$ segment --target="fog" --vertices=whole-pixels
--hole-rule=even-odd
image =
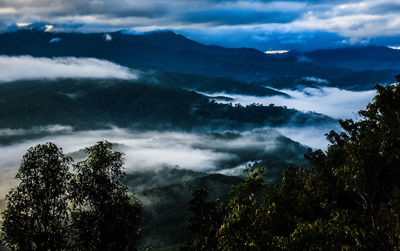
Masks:
[[[43,133],[47,134],[51,134],[64,132],[72,132],[73,130],[74,129],[70,126],[60,125],[47,125],[49,126],[44,126],[34,127],[30,129],[11,129],[7,128],[3,129],[0,129],[0,137],[3,136],[19,136],[28,135],[43,134]]]
[[[2,131],[2,135],[23,135],[44,133],[48,130],[48,136],[35,139],[30,139],[7,145],[0,145],[0,189],[8,188],[11,183],[10,179],[17,169],[23,155],[30,147],[50,141],[62,148],[64,153],[71,154],[75,161],[81,161],[85,156],[82,149],[93,145],[100,140],[107,140],[115,144],[116,149],[125,154],[125,166],[127,171],[155,169],[167,166],[205,172],[213,172],[221,169],[229,164],[240,166],[247,162],[247,158],[259,158],[266,154],[272,154],[279,144],[278,138],[280,134],[274,130],[268,129],[245,132],[241,134],[230,134],[226,135],[198,133],[164,132],[149,131],[145,132],[138,132],[117,128],[106,130],[72,132],[69,128],[57,125],[26,130],[14,130]],[[0,199],[4,192],[0,191]]]
[[[247,105],[254,103],[264,104],[265,105],[274,104],[280,106],[285,106],[306,112],[311,111],[327,115],[336,118],[357,118],[357,112],[362,109],[365,109],[366,105],[371,102],[376,93],[376,90],[360,91],[353,91],[330,87],[322,87],[318,88],[310,87],[297,90],[279,89],[275,89],[281,92],[288,94],[290,97],[279,96],[261,97],[240,95],[219,93],[212,93],[212,96],[225,96],[233,98],[233,101],[218,101],[222,103],[229,103]]]
[[[297,142],[299,142],[315,149],[319,149],[326,150],[329,143],[325,135],[332,130],[334,130],[338,132],[342,130],[340,127],[339,123],[334,124],[318,125],[314,125],[303,127],[280,127],[275,129],[283,135]]]
[[[106,78],[129,79],[138,79],[138,72],[105,60],[101,60],[93,58],[79,58],[71,57],[45,58],[26,56],[0,56],[0,82],[4,82],[27,79],[44,79],[67,78]]]

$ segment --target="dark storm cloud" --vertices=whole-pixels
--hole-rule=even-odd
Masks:
[[[15,24],[41,22],[51,24],[55,27],[54,31],[71,31],[70,27],[76,27],[73,31],[86,32],[104,32],[123,29],[132,30],[141,32],[154,30],[197,31],[186,33],[198,34],[191,38],[217,44],[220,36],[231,35],[229,43],[234,47],[254,47],[260,49],[266,49],[274,46],[279,39],[278,45],[291,47],[292,44],[309,44],[309,50],[313,48],[314,43],[327,45],[368,44],[374,40],[386,37],[400,36],[400,4],[398,0],[286,0],[282,1],[274,0],[146,0],[0,0],[0,32],[15,29],[10,23],[11,19]],[[329,33],[328,38],[314,39],[310,34],[317,36]],[[274,37],[262,35],[274,33]],[[301,38],[302,33],[307,35]],[[222,42],[227,42],[225,37]]]
[[[234,0],[171,0],[167,1],[157,0],[87,0],[83,1],[79,0],[2,0],[0,3],[0,14],[2,9],[10,16],[27,20],[31,18],[55,19],[59,18],[97,16],[112,18],[126,18],[131,17],[153,19],[160,19],[158,25],[166,24],[165,20],[172,24],[179,23],[189,24],[194,23],[208,23],[225,24],[229,25],[234,24],[271,23],[285,23],[298,19],[305,13],[313,9],[315,5],[319,5],[334,6],[343,2],[349,3],[355,1],[334,1],[312,0],[307,1],[297,0],[287,1],[261,0],[257,1],[251,0],[244,0],[240,1]],[[92,22],[96,19],[91,17]],[[135,22],[130,21],[132,25]]]
[[[74,16],[99,15],[114,17],[125,17],[129,16],[155,18],[165,14],[165,4],[157,3],[152,4],[151,1],[145,2],[147,1],[107,0],[88,0],[84,1],[76,0],[38,0],[34,1],[30,0],[4,0],[0,2],[0,8],[5,8],[14,9],[14,11],[10,11],[10,14],[17,16],[29,18],[31,16],[42,15],[43,18],[63,17]]]
[[[204,23],[223,24],[227,25],[250,24],[275,23],[288,23],[295,20],[300,17],[300,13],[293,12],[288,13],[277,11],[244,10],[239,10],[223,9],[221,10],[209,10],[197,12],[197,11],[185,13],[183,16],[183,20],[187,22],[194,23]]]

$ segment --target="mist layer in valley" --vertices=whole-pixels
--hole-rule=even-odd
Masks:
[[[365,108],[367,104],[371,102],[376,93],[375,90],[354,91],[342,89],[335,87],[317,86],[311,87],[298,87],[298,89],[274,89],[287,95],[256,96],[248,95],[241,95],[229,93],[203,93],[215,98],[218,103],[247,105],[252,104],[258,104],[267,106],[273,104],[286,107],[304,112],[316,112],[337,119],[348,119],[359,120],[358,111]],[[296,141],[314,148],[326,149],[329,142],[324,135],[332,130],[339,131],[341,130],[339,123],[335,121],[328,123],[301,125],[288,125],[275,127],[277,130],[284,135]]]
[[[125,182],[131,190],[136,192],[145,209],[145,243],[158,247],[174,245],[185,239],[175,233],[185,234],[189,215],[187,205],[190,198],[190,191],[199,186],[207,188],[214,198],[226,198],[230,187],[242,180],[243,170],[247,165],[264,166],[268,181],[279,181],[283,171],[289,166],[310,166],[304,157],[308,147],[326,149],[328,143],[323,135],[333,129],[340,130],[337,122],[339,118],[356,117],[355,113],[371,100],[374,90],[352,91],[326,86],[330,82],[317,78],[304,77],[306,81],[313,82],[312,87],[280,89],[266,87],[258,83],[246,83],[226,78],[196,75],[192,73],[154,71],[147,69],[137,70],[99,59],[66,57],[54,58],[36,58],[29,56],[0,56],[0,184],[0,198],[4,198],[7,191],[16,184],[14,178],[22,156],[29,147],[51,141],[60,147],[77,162],[86,158],[84,149],[101,140],[111,141],[115,150],[124,152],[127,175]]]
[[[128,173],[156,170],[166,167],[190,170],[207,173],[222,172],[234,175],[241,175],[241,171],[247,164],[262,160],[267,160],[284,163],[284,167],[290,164],[308,164],[302,159],[307,148],[283,136],[273,129],[256,130],[239,133],[187,133],[183,132],[131,131],[126,129],[116,128],[105,130],[97,130],[73,132],[68,127],[58,126],[48,126],[29,130],[6,130],[0,131],[0,136],[14,134],[28,135],[36,131],[41,134],[47,131],[47,136],[34,139],[25,140],[21,142],[0,146],[0,168],[2,177],[8,176],[15,173],[21,158],[28,148],[38,144],[50,141],[63,148],[64,152],[69,154],[74,160],[79,161],[86,157],[84,149],[94,144],[100,140],[107,140],[113,143],[115,149],[124,153],[126,162],[125,166]],[[282,170],[270,170],[279,176]],[[238,172],[229,172],[236,169]]]
[[[120,150],[125,153],[127,170],[132,171],[154,170],[163,167],[172,167],[208,173],[215,172],[232,175],[240,175],[244,165],[268,160],[275,169],[277,162],[282,164],[274,173],[274,177],[289,164],[306,165],[303,156],[307,146],[326,149],[327,143],[324,134],[333,129],[340,130],[336,119],[351,117],[370,101],[375,92],[342,90],[334,87],[311,87],[295,89],[274,89],[247,84],[232,80],[185,74],[165,73],[148,71],[142,72],[102,60],[87,58],[36,58],[28,56],[14,57],[0,57],[2,77],[0,87],[1,115],[4,119],[0,122],[1,166],[4,176],[15,172],[22,154],[31,146],[48,141],[56,143],[78,160],[84,157],[83,149],[103,139],[110,140]],[[205,91],[206,95],[201,95],[195,91]],[[309,80],[322,82],[317,77]],[[210,98],[210,93],[218,98]]]

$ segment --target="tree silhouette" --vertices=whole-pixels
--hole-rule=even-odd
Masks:
[[[246,181],[234,187],[232,199],[226,207],[222,222],[215,234],[202,230],[195,230],[217,238],[218,249],[225,250],[400,250],[400,116],[400,82],[394,85],[376,86],[377,94],[365,110],[359,112],[360,118],[355,121],[351,119],[340,121],[343,131],[339,133],[332,131],[327,135],[330,143],[326,152],[309,150],[305,157],[311,162],[312,169],[300,169],[288,168],[283,174],[280,184],[266,184],[261,169],[251,172]],[[207,211],[201,213],[207,216]],[[399,75],[396,81],[400,81]]]
[[[59,148],[52,143],[48,143],[30,148],[24,156],[16,178],[21,181],[17,187],[12,189],[6,197],[8,204],[3,214],[2,235],[3,244],[14,250],[136,250],[141,236],[140,217],[141,205],[121,182],[124,176],[122,153],[113,151],[109,142],[101,142],[86,149],[89,158],[74,165],[75,173],[70,173],[72,159],[65,156]]]
[[[73,166],[77,173],[73,183],[73,192],[72,197],[74,201],[74,208],[72,216],[76,239],[74,248],[80,250],[136,250],[138,246],[141,233],[140,220],[140,216],[141,206],[134,196],[129,194],[127,188],[121,183],[124,176],[124,172],[122,168],[123,162],[122,153],[113,151],[112,144],[106,141],[101,141],[95,145],[85,149],[89,158]]]
[[[68,171],[71,159],[65,156],[57,146],[51,143],[48,143],[30,148],[24,156],[16,177],[21,183],[10,191],[6,198],[8,204],[6,209],[3,214],[3,220],[2,229],[4,233],[3,239],[3,243],[14,250],[59,250],[66,249],[67,245],[68,210],[67,195],[67,190],[71,175]]]

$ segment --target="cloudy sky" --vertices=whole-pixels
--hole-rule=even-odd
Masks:
[[[275,49],[303,49],[307,46],[311,48],[333,47],[357,44],[380,44],[393,46],[400,45],[400,0],[291,0],[287,1],[261,0],[103,0],[0,0],[0,30],[7,30],[15,28],[17,24],[38,23],[54,25],[54,30],[71,30],[85,32],[99,32],[126,29],[138,32],[165,29],[173,30],[199,41],[210,44],[217,44],[234,47],[254,47],[262,50]]]

